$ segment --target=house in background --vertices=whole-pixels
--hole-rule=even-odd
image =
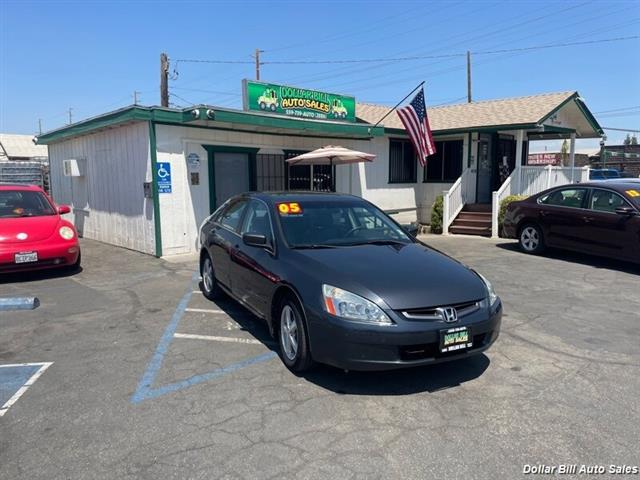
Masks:
[[[48,152],[47,147],[43,145],[39,145],[35,143],[35,136],[30,135],[10,134],[0,133],[0,162],[7,161],[46,161],[48,158]]]

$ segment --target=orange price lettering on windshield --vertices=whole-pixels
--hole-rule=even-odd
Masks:
[[[277,205],[280,215],[289,215],[291,214],[296,215],[302,213],[302,209],[298,202],[288,202],[286,203],[281,203]]]

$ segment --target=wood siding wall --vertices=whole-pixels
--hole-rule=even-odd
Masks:
[[[148,122],[138,122],[49,145],[52,194],[57,203],[71,205],[72,213],[67,217],[74,223],[80,234],[85,237],[151,254],[155,253],[155,245],[153,201],[144,197],[143,183],[151,181]],[[84,177],[64,177],[63,164],[64,159],[87,159]]]

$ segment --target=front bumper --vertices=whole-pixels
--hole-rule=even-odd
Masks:
[[[307,312],[311,352],[315,361],[348,370],[384,370],[432,364],[464,358],[481,353],[488,349],[499,336],[502,314],[502,305],[499,299],[491,309],[484,308],[454,323],[445,323],[441,321],[411,321],[401,318],[399,314],[394,314],[393,318],[397,325],[387,327],[373,326],[345,321],[323,312]],[[470,330],[473,346],[468,349],[445,353],[440,353],[440,330],[466,325]]]
[[[54,241],[48,240],[40,242],[0,245],[0,273],[4,273],[36,270],[69,266],[75,264],[80,254],[80,248],[77,239],[73,239],[69,241],[61,239]],[[15,264],[15,253],[37,252],[39,261],[20,264]]]

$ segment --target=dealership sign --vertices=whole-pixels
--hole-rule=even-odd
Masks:
[[[259,111],[287,116],[314,119],[355,122],[355,98],[313,90],[254,81],[243,80],[243,102],[244,110],[253,111]]]
[[[527,164],[530,165],[559,165],[561,164],[560,160],[561,154],[555,153],[536,153],[534,154],[529,154]]]

